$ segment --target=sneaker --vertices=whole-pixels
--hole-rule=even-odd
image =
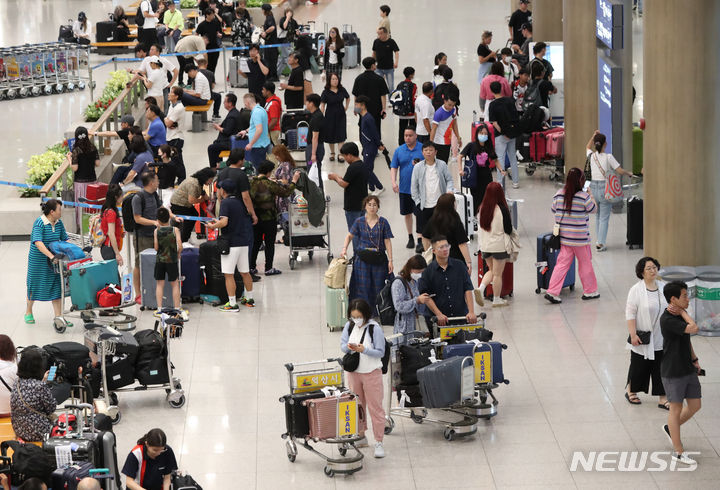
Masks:
[[[599,252],[603,252],[607,250],[607,247],[605,245],[601,245],[596,248],[596,250]]]
[[[161,318],[162,312],[161,308],[158,308],[153,314],[153,316],[157,318]]]
[[[260,276],[256,274],[251,273],[251,277],[253,282],[259,282],[261,280],[261,276]]]
[[[382,442],[376,442],[375,446],[374,457],[377,458],[383,458],[385,457],[385,453]],[[679,455],[682,456],[684,455]]]
[[[673,444],[669,429],[669,426],[666,424],[665,423],[662,427],[663,432],[664,432],[668,439],[671,445]]]
[[[589,300],[599,298],[600,296],[599,292],[595,292],[593,293],[583,294],[582,296],[582,300]]]
[[[408,239],[408,241],[406,245],[406,248],[411,249],[415,247],[415,241],[413,236],[411,234]]]
[[[283,272],[275,268],[271,268],[271,269],[265,271],[265,275],[267,276],[283,274],[281,273]]]
[[[249,273],[252,275],[257,275],[258,271],[257,268],[253,268],[249,270]]]
[[[492,303],[492,307],[501,307],[508,306],[508,302],[504,299],[499,297],[495,297],[497,298],[494,298]]]
[[[480,288],[476,288],[475,290],[474,288],[474,294],[475,302],[480,306],[484,306],[484,303],[483,292]]]
[[[220,311],[227,312],[238,312],[240,307],[236,304],[232,305],[228,302],[227,303],[219,307]]]
[[[685,464],[689,466],[696,466],[697,462],[691,458],[685,455],[685,453],[681,453],[673,452],[673,459],[680,463]]]
[[[240,301],[240,303],[247,307],[255,307],[255,304],[254,299],[248,299],[244,297],[242,297]]]
[[[562,303],[562,299],[549,293],[544,294],[544,298],[548,301],[553,304],[558,304]]]
[[[212,122],[217,123],[221,122],[222,120],[220,115],[213,115],[212,118]]]
[[[517,189],[519,188],[519,184],[518,183],[514,183],[513,181],[512,186],[513,189]]]
[[[182,309],[184,310],[180,310],[180,318],[184,321],[189,321],[189,312],[190,311]]]
[[[419,239],[415,248],[415,252],[418,254],[422,254],[424,251],[424,247],[421,239]]]
[[[357,441],[354,444],[356,448],[361,448],[368,447],[368,441],[367,437],[364,436]]]

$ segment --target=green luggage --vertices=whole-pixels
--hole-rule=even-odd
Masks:
[[[643,168],[643,135],[644,131],[638,127],[634,127],[632,133],[632,141],[633,145],[632,149],[633,163],[632,167],[633,167],[632,171],[634,175],[640,175]]]
[[[348,306],[348,300],[346,288],[341,288],[337,289],[326,287],[326,299],[325,303],[326,315],[326,321],[328,328],[332,331],[341,330],[347,322],[348,314],[347,310]]]

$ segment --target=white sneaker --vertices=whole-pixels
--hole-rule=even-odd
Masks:
[[[674,451],[673,452],[673,459],[680,463],[685,464],[689,466],[696,466],[697,462],[691,458],[685,455],[685,453],[678,453]],[[376,447],[376,456],[374,457],[378,457],[377,454],[377,445]]]
[[[512,186],[513,189],[517,189],[519,188],[519,184],[518,183],[514,183],[513,181]]]
[[[494,307],[503,307],[508,305],[508,303],[506,300],[499,297],[495,297],[493,300],[492,305]]]
[[[385,453],[382,442],[376,442],[375,446],[374,457],[377,458],[383,458],[385,457]],[[681,455],[682,458],[685,455]]]
[[[484,301],[483,294],[484,292],[482,288],[478,288],[474,289],[474,298],[476,302],[479,306],[484,306]]]

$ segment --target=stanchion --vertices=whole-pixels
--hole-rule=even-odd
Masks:
[[[223,61],[223,65],[225,73],[225,92],[227,95],[228,91],[228,81],[229,75],[227,67],[227,57],[226,53],[227,53],[226,49],[223,47],[222,51]]]

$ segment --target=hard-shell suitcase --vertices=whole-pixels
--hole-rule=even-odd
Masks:
[[[101,21],[96,23],[96,42],[110,42],[114,41],[114,35],[117,23],[113,21]]]
[[[424,407],[429,408],[445,408],[461,404],[473,398],[474,394],[474,365],[472,357],[453,357],[429,365],[418,370],[417,374]]]
[[[360,65],[361,61],[360,42],[358,35],[354,32],[352,32],[352,25],[347,25],[343,25],[343,31],[342,35],[345,46],[345,55],[343,61],[343,65],[348,68],[354,68]]]
[[[54,471],[51,476],[51,488],[53,489],[76,490],[79,482],[82,479],[90,476],[90,470],[95,469],[95,466],[89,462],[74,462],[74,464],[65,468],[59,468]]]
[[[504,376],[502,360],[502,351],[508,347],[497,341],[477,343],[474,353],[476,380],[477,383],[482,384],[490,383],[497,384],[510,383]]]
[[[105,479],[100,480],[101,486],[106,490],[113,490],[122,488],[117,458],[117,447],[115,434],[111,431],[97,432],[101,443],[102,459],[101,467],[106,468],[110,470],[111,480]]]
[[[502,289],[500,297],[503,298],[513,295],[514,287],[514,264],[506,261],[502,276]],[[486,261],[480,258],[478,261],[478,285],[481,282],[483,277],[489,270]],[[490,299],[494,299],[494,294],[491,282],[486,288],[484,292],[484,296]]]
[[[632,172],[636,175],[640,175],[643,168],[643,143],[644,131],[638,127],[634,127],[632,131],[632,157],[633,167]]]
[[[548,157],[557,158],[563,155],[565,132],[564,130],[549,130],[545,132],[546,138],[546,154]]]
[[[544,132],[532,132],[529,139],[530,145],[530,157],[531,161],[538,162],[543,161],[546,157],[546,138]]]
[[[154,272],[157,252],[153,249],[145,249],[140,254],[141,297],[141,303],[143,308],[154,309],[158,308],[156,297],[156,282],[154,276]],[[173,301],[172,286],[170,282],[166,280],[163,289],[163,302],[162,307],[174,307]]]
[[[201,293],[201,274],[199,260],[199,249],[194,247],[183,248],[181,255],[181,268],[183,276],[182,280],[181,295],[184,301],[196,301],[199,297]]]
[[[42,447],[45,452],[54,456],[56,448],[71,446],[72,460],[75,462],[87,461],[97,468],[102,467],[103,462],[100,445],[99,432],[88,432],[81,435],[75,434],[65,437],[52,437],[45,440]]]
[[[301,438],[309,435],[310,430],[307,407],[302,403],[305,401],[319,398],[323,398],[327,395],[322,391],[318,390],[305,393],[297,393],[284,396],[287,435]]]
[[[242,76],[238,72],[240,65],[240,60],[244,57],[237,56],[229,58],[229,65],[228,80],[231,87],[240,88],[247,88],[248,84],[248,79]],[[246,60],[250,58],[245,57]]]
[[[469,238],[473,236],[477,233],[477,226],[478,228],[477,220],[474,214],[474,204],[472,194],[468,193],[455,193],[455,209],[460,217],[467,235]]]
[[[558,256],[560,250],[551,250],[547,244],[553,233],[545,233],[537,236],[537,286],[536,293],[538,294],[543,290],[547,290]],[[563,288],[568,287],[573,291],[575,283],[575,261],[574,259],[567,273],[563,284]]]
[[[113,284],[120,285],[120,280],[116,259],[85,263],[79,267],[69,270],[68,284],[70,289],[71,304],[76,309],[84,310],[99,307],[96,298],[97,292],[108,284]]]
[[[326,303],[325,307],[326,315],[326,323],[331,332],[332,331],[341,330],[347,322],[348,314],[347,310],[348,302],[347,292],[345,288],[335,289],[326,287]]]
[[[626,243],[632,250],[634,247],[643,248],[643,199],[635,196],[628,199],[627,204],[627,239]]]
[[[354,393],[346,392],[341,395],[312,399],[303,402],[308,410],[309,436],[315,439],[322,440],[345,436],[351,436],[363,431],[367,428],[364,409],[359,402],[359,398]],[[340,418],[344,423],[338,423]],[[347,418],[351,419],[346,423]]]
[[[511,199],[506,199],[509,209],[511,217],[512,227],[517,230],[519,221],[518,220],[518,201]]]

